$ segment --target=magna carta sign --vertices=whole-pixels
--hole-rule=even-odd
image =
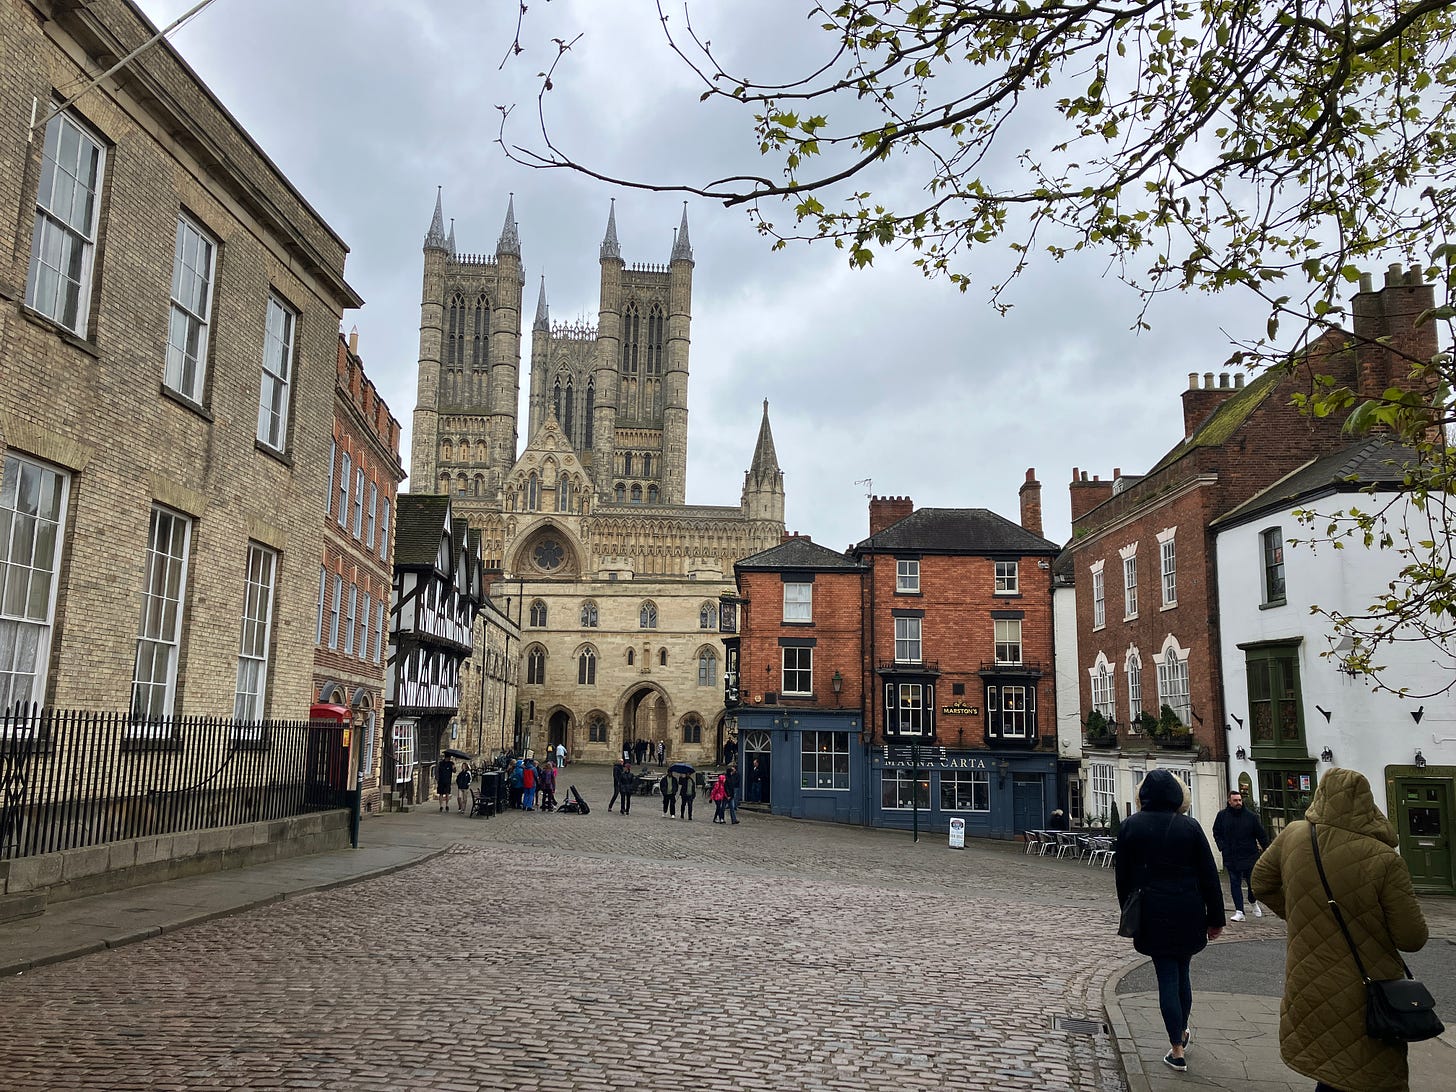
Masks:
[[[944,715],[980,715],[980,708],[959,701],[949,705],[943,706],[940,711]]]

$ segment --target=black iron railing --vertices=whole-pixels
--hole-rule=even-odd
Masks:
[[[0,713],[0,858],[24,857],[130,839],[211,829],[348,806],[348,752],[341,725],[332,722],[288,721],[241,722],[225,718],[189,717],[141,720],[125,714],[19,706]]]

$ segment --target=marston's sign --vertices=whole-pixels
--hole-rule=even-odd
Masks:
[[[945,715],[979,715],[980,711],[979,707],[969,705],[963,702],[958,701],[949,705],[942,706],[940,712]]]

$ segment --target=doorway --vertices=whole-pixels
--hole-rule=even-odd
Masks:
[[[1013,795],[1012,799],[1013,813],[1013,834],[1042,827],[1047,813],[1045,805],[1044,780],[1041,776],[1017,774],[1013,776]]]
[[[771,735],[767,732],[749,732],[744,736],[741,772],[743,783],[744,803],[771,805]]]
[[[1456,894],[1456,877],[1453,873],[1451,822],[1456,809],[1453,805],[1453,783],[1448,779],[1409,777],[1395,779],[1393,800],[1400,852],[1410,868],[1412,883],[1417,892],[1425,894]]]
[[[571,717],[570,713],[564,710],[559,710],[551,714],[548,723],[548,734],[549,740],[548,749],[550,757],[554,758],[557,745],[564,745],[568,754],[572,749],[570,739]]]

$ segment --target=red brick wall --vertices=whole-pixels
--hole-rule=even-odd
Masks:
[[[748,602],[741,620],[740,665],[741,702],[748,707],[762,705],[764,693],[780,693],[782,685],[782,661],[779,638],[814,638],[813,674],[814,698],[780,699],[781,704],[791,707],[835,709],[861,709],[863,694],[861,623],[861,581],[859,572],[814,573],[813,625],[783,623],[783,575],[778,572],[747,572],[740,575],[739,592]],[[837,669],[844,681],[837,702],[831,687],[831,678]]]

